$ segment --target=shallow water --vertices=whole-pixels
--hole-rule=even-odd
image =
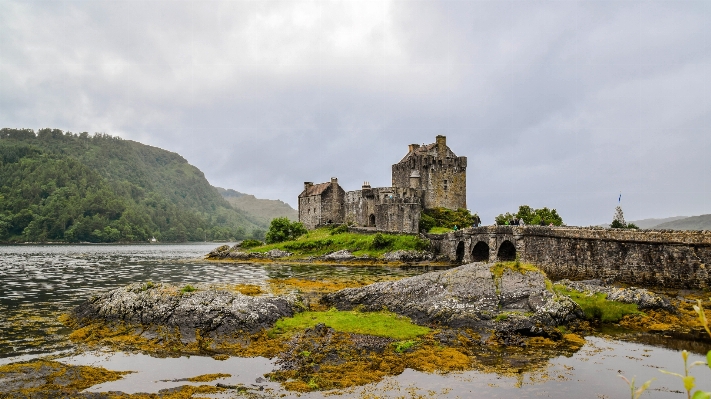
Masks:
[[[68,331],[56,319],[58,315],[69,310],[95,291],[109,290],[133,282],[146,281],[175,283],[264,284],[271,278],[301,277],[314,279],[365,275],[404,276],[419,274],[425,270],[381,267],[336,267],[312,265],[260,265],[206,262],[201,257],[219,244],[207,243],[184,245],[148,245],[8,246],[0,248],[0,364],[29,359],[41,355],[74,348],[67,338]],[[658,368],[679,372],[684,370],[678,349],[690,349],[704,353],[701,343],[680,341],[674,337],[650,336],[644,343],[597,337],[587,337],[587,345],[570,357],[557,356],[535,371],[506,376],[479,371],[445,374],[430,374],[409,370],[376,384],[350,389],[342,393],[349,397],[456,397],[493,398],[497,397],[600,398],[627,397],[629,390],[617,375],[621,372],[630,377],[637,374],[639,383],[651,378],[658,378],[643,397],[656,398],[685,397],[680,380],[658,372]],[[157,358],[139,354],[90,352],[77,355],[69,351],[62,362],[102,366],[112,369],[137,371],[123,379],[92,387],[90,391],[156,392],[160,389],[188,384],[184,381],[172,381],[210,373],[225,373],[233,376],[214,382],[260,386],[289,398],[296,395],[281,391],[278,385],[258,378],[273,368],[271,360],[260,358],[244,359],[236,358],[220,361],[205,357]],[[711,375],[705,366],[692,369],[703,389],[711,389]],[[309,393],[301,397],[324,398],[324,393]],[[700,355],[692,355],[690,361],[703,360]]]

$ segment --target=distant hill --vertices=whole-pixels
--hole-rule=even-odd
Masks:
[[[705,214],[707,215],[694,216],[659,224],[659,225],[653,227],[656,229],[663,229],[686,230],[711,230],[711,214]]]
[[[298,212],[288,204],[279,200],[259,199],[252,195],[240,193],[234,190],[215,187],[229,203],[235,208],[243,211],[251,215],[261,222],[267,224],[273,219],[279,217],[286,217],[293,221],[298,221]]]
[[[676,217],[662,218],[660,219],[656,218],[652,218],[640,220],[633,221],[629,222],[636,225],[642,229],[650,229],[654,227],[663,223],[672,222],[678,220],[687,218],[687,216],[674,216]]]
[[[179,155],[162,149],[104,134],[72,133],[54,129],[41,129],[36,133],[30,129],[5,129],[0,129],[0,242],[42,241],[91,242],[146,241],[154,236],[160,241],[194,241],[239,239],[263,234],[266,224],[258,218],[231,206],[205,178],[203,173]]]

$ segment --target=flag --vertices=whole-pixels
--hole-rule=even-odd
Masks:
[[[618,199],[618,203],[622,202],[621,201],[621,192]]]

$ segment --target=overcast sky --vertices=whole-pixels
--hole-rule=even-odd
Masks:
[[[203,171],[211,184],[294,204],[304,181],[324,182],[335,175],[346,190],[358,189],[365,179],[375,186],[390,186],[391,165],[402,159],[410,143],[430,143],[441,133],[457,156],[468,156],[468,206],[490,224],[496,214],[516,210],[519,204],[556,208],[569,225],[588,225],[611,221],[620,191],[627,220],[711,213],[711,1],[363,1],[16,1],[0,0],[0,127],[58,128],[75,132],[104,132],[177,152]]]

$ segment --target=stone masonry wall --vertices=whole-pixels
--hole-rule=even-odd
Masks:
[[[474,248],[481,241],[489,246],[489,261],[496,261],[504,242],[509,241],[522,261],[533,263],[542,268],[553,279],[567,278],[574,279],[610,278],[619,282],[635,285],[681,288],[711,288],[711,276],[708,269],[711,265],[711,232],[686,231],[620,230],[616,229],[527,226],[523,227],[501,226],[466,229],[440,236],[428,236],[436,250],[453,260],[457,260],[457,247],[463,248],[462,262],[472,261]]]

